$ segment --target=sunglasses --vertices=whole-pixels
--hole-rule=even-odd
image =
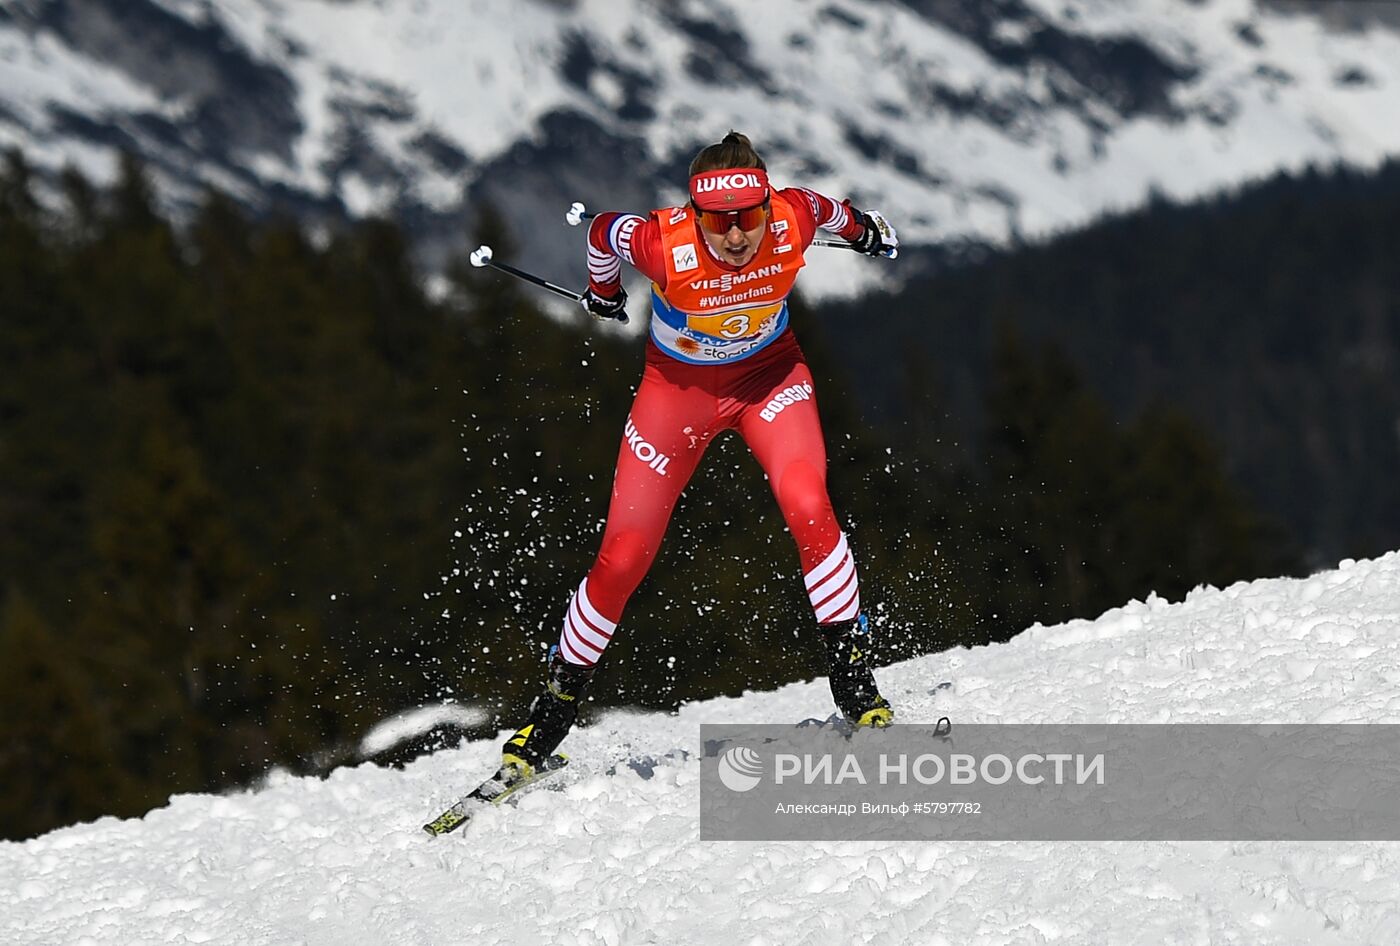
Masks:
[[[727,234],[731,227],[737,226],[744,231],[755,229],[767,220],[769,202],[750,207],[731,211],[709,211],[696,208],[700,225],[706,231],[719,235]]]

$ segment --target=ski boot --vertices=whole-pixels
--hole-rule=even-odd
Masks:
[[[856,728],[869,727],[884,728],[893,721],[893,708],[881,695],[866,660],[869,639],[867,618],[862,614],[853,620],[840,624],[826,625],[819,628],[828,661],[830,686],[835,703],[847,720]]]
[[[565,661],[556,644],[549,652],[547,687],[533,702],[528,720],[503,746],[501,771],[517,778],[532,778],[537,772],[557,766],[554,751],[563,740],[575,722],[580,702],[595,670],[592,666],[585,667]]]

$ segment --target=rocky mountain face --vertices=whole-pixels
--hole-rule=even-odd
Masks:
[[[377,213],[393,214],[412,228],[429,263],[460,247],[485,202],[504,211],[520,244],[518,259],[561,277],[583,278],[579,236],[560,220],[570,201],[641,210],[681,198],[685,166],[696,149],[734,127],[751,134],[779,181],[798,181],[888,212],[908,244],[1005,243],[1078,227],[1106,210],[1135,206],[1154,191],[1185,198],[1309,162],[1371,165],[1400,151],[1400,33],[1376,4],[1315,4],[1238,0],[767,0],[763,3],[619,0],[0,0],[0,146],[19,146],[47,174],[71,164],[100,179],[111,175],[119,148],[141,155],[155,172],[165,200],[186,207],[211,185],[260,210],[286,209],[311,221]],[[817,294],[849,294],[876,277],[860,261],[833,255],[807,282]]]

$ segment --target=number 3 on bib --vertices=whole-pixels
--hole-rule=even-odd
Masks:
[[[725,320],[721,326],[721,335],[726,338],[740,338],[746,336],[749,332],[750,321],[747,315],[735,315]]]

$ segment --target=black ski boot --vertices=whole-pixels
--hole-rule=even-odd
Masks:
[[[528,721],[503,746],[502,769],[513,768],[522,776],[529,777],[546,765],[575,722],[580,702],[596,668],[572,664],[565,660],[556,645],[550,650],[546,688],[533,702]]]
[[[856,728],[869,727],[883,728],[893,721],[893,708],[880,694],[866,659],[869,638],[867,618],[862,614],[855,619],[841,624],[825,625],[819,628],[828,661],[830,686],[835,703],[847,720]]]

